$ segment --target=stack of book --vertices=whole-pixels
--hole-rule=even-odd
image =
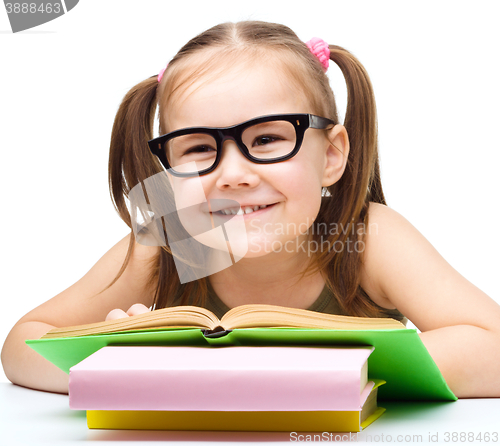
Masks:
[[[115,429],[222,430],[229,431],[309,431],[358,432],[380,416],[385,409],[377,407],[377,390],[382,381],[368,381],[367,361],[373,347],[348,348],[294,347],[226,347],[218,348],[202,347],[120,346],[103,348],[70,369],[69,389],[70,409],[87,410],[88,428]]]
[[[396,320],[329,315],[305,310],[267,305],[245,305],[231,309],[221,320],[208,310],[191,306],[170,307],[123,319],[51,330],[40,339],[25,341],[29,346],[70,375],[70,400],[72,408],[87,410],[88,425],[92,428],[294,431],[359,431],[383,413],[383,408],[377,408],[377,399],[400,400],[453,401],[457,399],[447,385],[439,370],[414,329],[409,329]]]

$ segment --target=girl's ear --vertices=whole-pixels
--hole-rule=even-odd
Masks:
[[[343,125],[338,124],[328,131],[327,136],[329,143],[325,155],[325,165],[322,183],[322,187],[331,186],[339,180],[343,174],[346,166],[349,152],[349,141],[346,129]]]

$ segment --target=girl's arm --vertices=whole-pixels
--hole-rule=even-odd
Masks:
[[[149,264],[156,256],[158,248],[136,244],[129,264],[119,279],[103,293],[96,295],[113,280],[123,264],[127,252],[130,236],[126,236],[106,253],[90,270],[87,274],[76,283],[50,300],[42,304],[22,317],[11,330],[2,348],[1,359],[7,378],[16,384],[42,390],[64,393],[68,393],[68,376],[25,344],[24,340],[39,338],[52,328],[84,324],[103,321],[111,310],[118,308],[124,310],[130,309],[129,314],[133,313],[135,306],[130,308],[133,304],[140,303],[148,307],[153,303],[154,284],[147,283],[150,270]]]
[[[371,278],[371,285],[379,303],[390,308],[392,304],[415,324],[422,332],[420,336],[451,389],[459,397],[500,397],[500,305],[468,281],[446,262],[433,246],[404,218],[392,209],[379,204],[371,203],[369,213],[370,230],[367,229],[366,248],[364,262],[364,275]]]

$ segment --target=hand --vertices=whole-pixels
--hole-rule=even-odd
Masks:
[[[140,314],[145,313],[150,311],[149,308],[142,304],[134,304],[126,312],[120,309],[114,309],[109,312],[104,321],[106,321],[123,318]]]

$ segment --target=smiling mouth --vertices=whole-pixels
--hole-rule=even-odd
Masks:
[[[258,205],[250,206],[236,207],[228,208],[217,211],[212,214],[217,215],[244,215],[252,213],[272,206],[277,203],[266,205]]]

